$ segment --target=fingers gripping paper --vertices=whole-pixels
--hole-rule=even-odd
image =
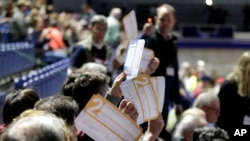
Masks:
[[[146,72],[148,70],[148,66],[151,60],[154,56],[154,54],[153,50],[146,48],[144,48],[140,64],[139,72]]]
[[[161,76],[157,77],[151,77],[151,81],[153,85],[156,95],[156,99],[158,102],[159,111],[162,112],[163,108],[164,101],[165,97],[165,77]]]
[[[130,42],[126,58],[124,66],[124,71],[125,71],[127,75],[127,79],[130,79],[136,77],[138,74],[140,66],[142,56],[145,42],[144,40],[134,40],[130,41]]]
[[[140,124],[144,122],[155,118],[158,117],[159,113],[159,110],[155,92],[149,76],[145,75],[141,75],[141,76],[126,81],[122,83],[120,87],[124,97],[129,100],[133,102],[135,105],[139,114],[137,121],[138,124]]]
[[[75,120],[75,124],[77,128],[81,130],[93,139],[97,141],[101,141],[105,140],[110,141],[127,141],[138,140],[142,134],[142,129],[131,119],[123,113],[117,109],[118,108],[114,106],[100,95],[94,95],[92,97],[84,108]]]
[[[138,124],[142,124],[142,123],[155,118],[162,112],[164,100],[165,98],[165,79],[163,76],[155,77],[150,77],[146,75],[142,75],[140,76],[126,81],[122,83],[120,87],[124,97],[129,100],[133,102],[135,105],[139,114],[137,121]]]
[[[123,22],[126,34],[127,34],[127,37],[129,41],[132,40],[136,39],[138,36],[138,26],[136,17],[135,12],[133,9],[132,11],[123,18]]]

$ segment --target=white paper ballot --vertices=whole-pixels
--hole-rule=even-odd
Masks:
[[[146,48],[145,49],[144,47],[143,52],[140,64],[139,72],[146,72],[148,70],[148,66],[151,60],[154,56],[154,54],[153,50]]]
[[[139,114],[137,121],[138,124],[142,124],[142,123],[153,119],[158,117],[160,112],[159,111],[158,105],[155,92],[149,76],[145,75],[141,75],[141,76],[128,80],[122,83],[120,87],[124,97],[126,99],[133,102]]]
[[[124,15],[123,22],[123,23],[127,37],[129,41],[132,40],[136,39],[138,36],[138,26],[136,17],[135,12],[133,9],[132,11],[125,16]]]
[[[243,125],[250,125],[250,116],[245,115],[243,121]]]
[[[152,84],[153,85],[156,96],[157,101],[159,109],[160,113],[161,111],[162,113],[163,107],[165,96],[165,77],[161,76],[157,77],[150,77]]]
[[[97,141],[130,141],[139,140],[142,134],[142,130],[133,120],[123,113],[116,107],[109,102],[100,95],[94,95],[89,101],[82,111],[80,113],[75,120],[75,124],[77,128],[77,129],[81,130],[93,139]]]
[[[145,43],[145,40],[141,39],[139,40],[131,40],[129,45],[125,62],[124,67],[124,71],[127,75],[127,79],[131,79],[138,76],[142,56]]]

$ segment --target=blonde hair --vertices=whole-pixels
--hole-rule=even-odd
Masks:
[[[227,80],[234,82],[236,82],[238,90],[238,94],[243,97],[250,97],[250,82],[249,78],[250,68],[250,52],[244,52],[240,57],[236,66],[234,70],[227,76]]]

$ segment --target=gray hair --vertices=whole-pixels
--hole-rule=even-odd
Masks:
[[[67,139],[64,131],[66,127],[65,123],[62,120],[51,114],[46,114],[44,115],[37,115],[29,116],[21,118],[9,126],[9,127],[5,132],[2,137],[2,141],[46,141],[44,140],[53,141],[67,141]]]
[[[104,65],[92,62],[88,62],[90,63],[85,63],[80,69],[81,72],[93,72],[94,71],[99,72],[105,74],[107,74],[107,69]]]
[[[182,119],[177,125],[174,132],[173,137],[174,138],[184,138],[184,136],[186,133],[190,133],[194,132],[195,128],[199,126],[198,122],[196,121],[199,120],[200,117],[199,117],[192,115],[187,115],[182,118]]]
[[[198,108],[202,106],[211,106],[211,104],[215,101],[219,101],[219,100],[218,96],[212,93],[203,93],[199,95],[195,100],[193,104],[193,107],[197,107]]]
[[[99,23],[100,24],[107,24],[107,18],[103,15],[97,15],[93,16],[90,22],[90,25],[93,26],[94,26],[94,25]]]

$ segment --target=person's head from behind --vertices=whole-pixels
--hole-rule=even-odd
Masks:
[[[218,118],[220,115],[220,102],[218,97],[217,96],[217,95],[210,93],[203,93],[199,95],[195,100],[193,104],[193,107],[196,107],[202,109],[206,114],[206,118],[209,123],[216,123],[218,119]]]
[[[23,12],[25,12],[28,8],[30,5],[29,1],[25,0],[18,0],[16,3],[16,5],[19,9],[20,10]]]
[[[99,72],[104,74],[108,74],[106,73],[108,72],[106,67],[104,65],[97,63],[93,62],[89,62],[87,63],[86,63],[78,70],[75,72],[93,72],[94,71]]]
[[[231,80],[237,83],[238,87],[238,91],[239,95],[243,96],[244,97],[249,97],[250,95],[250,52],[244,52],[240,57],[236,66],[234,70],[227,78],[229,80]]]
[[[116,7],[117,8],[112,8],[109,14],[109,16],[111,16],[117,19],[118,20],[120,20],[122,15],[122,10],[121,9]]]
[[[74,135],[67,127],[64,121],[61,119],[57,117],[52,114],[42,111],[31,110],[27,110],[14,120],[3,134],[2,137],[2,141],[75,141],[76,139]]]
[[[36,103],[34,109],[39,110],[45,111],[53,114],[61,118],[66,122],[69,127],[70,125],[70,127],[74,125],[74,120],[77,115],[78,111],[79,110],[78,105],[72,97],[71,97],[60,95],[56,96],[52,96],[45,98],[41,100]]]
[[[172,6],[168,4],[164,4],[160,6],[159,6],[156,11],[157,11],[157,14],[155,18],[156,24],[156,26],[161,33],[161,34],[166,35],[172,30],[176,22],[175,15],[175,8]]]
[[[63,95],[72,97],[78,104],[80,109],[82,109],[87,103],[91,97],[95,94],[100,94],[104,97],[109,88],[108,83],[108,79],[106,75],[98,72],[84,72],[77,78],[76,78],[74,82],[68,84],[63,86],[63,91],[62,93]]]
[[[192,141],[193,135],[193,131],[194,133],[195,128],[199,127],[199,123],[198,125],[197,120],[199,120],[199,117],[192,115],[186,115],[186,116],[182,118],[178,124],[177,124],[173,135],[173,139],[184,139],[186,141]]]
[[[206,113],[202,110],[199,108],[193,107],[195,108],[190,108],[184,111],[181,115],[180,120],[182,120],[185,116],[190,115],[192,115],[200,118],[199,119],[197,122],[199,127],[206,126],[207,126],[208,122],[207,124],[206,115]]]
[[[220,128],[215,128],[201,127],[203,128],[199,128],[195,129],[193,136],[193,141],[229,141],[230,138],[227,132],[224,130]]]
[[[208,76],[204,75],[200,78],[201,83],[202,81],[202,86],[204,89],[209,88],[210,88],[214,87],[215,83],[214,79]]]
[[[104,42],[104,38],[108,27],[107,26],[107,20],[105,16],[101,15],[94,15],[96,16],[92,17],[92,20],[91,18],[89,29],[92,35],[92,38],[95,43],[100,44]]]
[[[40,99],[38,95],[34,90],[30,89],[25,89],[23,90],[14,91],[10,93],[6,96],[6,97],[3,108],[3,122],[7,125],[12,122],[13,119],[19,115],[19,114],[28,109],[32,109],[37,101]]]

